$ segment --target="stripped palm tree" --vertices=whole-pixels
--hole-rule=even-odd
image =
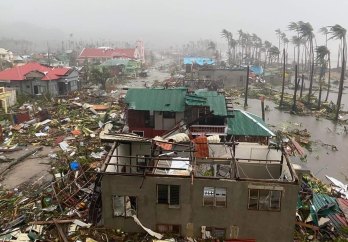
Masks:
[[[240,60],[240,65],[242,65],[243,57],[243,39],[244,33],[241,29],[239,30],[238,31],[238,35],[239,35],[238,39],[238,43],[240,48],[239,54]]]
[[[319,83],[319,90],[318,105],[317,109],[320,110],[321,106],[322,87],[324,82],[323,79],[325,75],[327,67],[329,53],[330,53],[327,47],[323,45],[322,46],[318,46],[316,49],[316,54],[317,54],[316,58],[317,62],[320,66]]]
[[[341,106],[341,102],[343,91],[344,77],[345,73],[346,61],[346,53],[347,49],[346,36],[346,29],[341,26],[337,24],[329,27],[329,34],[331,35],[330,39],[336,39],[340,40],[342,49],[341,50],[342,61],[340,78],[338,95],[337,100],[337,104],[335,116],[335,120],[337,121],[339,117],[339,114]]]
[[[279,28],[275,30],[275,32],[278,38],[278,50],[280,50],[281,40],[282,33],[280,29]],[[280,57],[279,55],[278,58],[278,62],[279,64]]]

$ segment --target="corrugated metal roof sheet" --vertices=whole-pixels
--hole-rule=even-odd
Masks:
[[[248,112],[241,110],[236,109],[232,112],[229,114],[234,114],[234,118],[228,118],[227,122],[228,124],[228,134],[232,135],[241,136],[267,136],[265,137],[275,136],[275,134],[268,128],[266,123],[259,117],[258,116]]]
[[[334,197],[328,196],[330,195],[324,194],[314,193],[313,196],[312,202],[316,212],[317,212],[319,216],[326,216],[329,214],[334,214],[338,212],[339,212],[339,208]]]
[[[161,89],[157,89],[151,88],[150,89],[144,88],[133,88],[128,90],[124,101],[128,104],[129,109],[140,110],[158,111],[181,112],[185,111],[185,97],[187,92],[186,88]]]
[[[213,111],[213,114],[219,116],[227,116],[227,114],[225,98],[223,95],[219,94],[215,91],[209,91],[204,89],[200,89],[200,90],[195,91],[195,93],[191,95],[187,95],[185,101],[187,105],[194,106],[208,106],[210,107],[210,111]]]
[[[347,221],[341,211],[337,203],[336,198],[330,196],[326,194],[313,193],[312,204],[312,205],[310,210],[314,225],[318,225],[318,219],[322,217],[326,217],[330,219],[330,220],[333,225],[338,231],[343,232],[345,231],[340,230],[348,225]]]

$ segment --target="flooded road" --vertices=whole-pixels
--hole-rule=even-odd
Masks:
[[[311,140],[313,141],[312,152],[305,152],[308,154],[307,159],[307,165],[314,175],[325,182],[327,182],[325,175],[328,175],[336,178],[340,180],[344,183],[348,183],[348,134],[344,131],[344,127],[341,125],[337,125],[333,122],[325,119],[321,119],[317,120],[315,117],[307,116],[297,116],[277,110],[274,103],[266,100],[264,104],[270,107],[271,111],[267,112],[266,111],[265,120],[269,125],[274,126],[273,130],[282,129],[288,127],[302,129],[307,129],[311,134]],[[261,107],[260,100],[250,99],[249,98],[247,111],[257,114],[261,117]],[[338,149],[338,151],[333,151],[331,147],[324,145],[325,144],[335,145]],[[346,95],[344,100],[348,99]],[[243,100],[239,103],[243,104]]]

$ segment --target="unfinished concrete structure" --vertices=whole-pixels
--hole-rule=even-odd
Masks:
[[[118,228],[126,232],[142,232],[142,228],[136,224],[132,216],[137,216],[144,226],[160,233],[175,233],[190,237],[201,238],[221,238],[256,239],[256,241],[293,241],[297,196],[299,187],[298,180],[286,154],[280,149],[274,149],[267,146],[254,143],[217,143],[205,137],[199,137],[190,141],[184,138],[185,142],[180,143],[167,141],[176,139],[169,137],[165,140],[150,140],[130,135],[106,136],[102,137],[103,141],[115,142],[100,172],[100,181],[102,208],[102,223],[107,227]]]

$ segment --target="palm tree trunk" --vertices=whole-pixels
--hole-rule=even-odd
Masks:
[[[310,83],[309,87],[308,100],[307,99],[308,104],[310,104],[310,100],[312,93],[313,80],[314,72],[314,52],[313,45],[313,41],[311,38],[310,43],[310,56],[309,56],[311,63],[310,68],[311,66],[310,71]]]
[[[328,67],[329,65],[328,72],[328,83],[326,96],[325,101],[326,102],[328,101],[329,91],[330,93],[331,78],[331,64],[330,57],[330,53],[328,53]]]
[[[304,85],[304,74],[302,74],[301,79],[301,83],[300,96],[300,100],[302,97]]]
[[[320,79],[319,90],[318,105],[317,109],[320,110],[321,106],[321,102],[322,90],[322,82]]]
[[[337,67],[338,68],[339,68],[340,58],[341,48],[341,44],[339,44],[338,53]]]
[[[293,113],[296,112],[296,101],[297,89],[297,85],[298,81],[297,80],[298,71],[298,67],[296,64],[295,69],[295,87],[294,91],[293,100],[292,110],[291,110]]]
[[[279,108],[282,108],[283,104],[284,89],[285,85],[285,72],[286,64],[285,60],[286,62],[285,57],[285,49],[283,49],[283,62],[284,60],[283,67],[283,74],[282,87],[281,98],[279,106]],[[296,83],[296,80],[295,81]]]
[[[325,75],[325,73],[326,63],[322,63],[319,77],[319,92],[318,101],[318,105],[317,109],[320,110],[321,106],[321,102],[322,90],[323,80],[322,80]]]
[[[248,105],[248,93],[249,77],[249,65],[247,66],[247,70],[246,85],[245,94],[244,107],[247,107]]]
[[[278,40],[279,38],[278,48],[280,51],[280,34],[279,36]],[[280,53],[279,51],[278,57],[278,61],[277,61],[279,65],[280,57]]]
[[[338,120],[339,116],[340,109],[342,96],[343,92],[344,77],[345,73],[346,60],[346,40],[344,36],[342,43],[342,60],[341,73],[339,86],[339,90],[338,94],[336,111],[335,118],[336,122]]]
[[[298,44],[297,49],[298,47],[297,52],[297,63],[299,69],[300,66],[300,44]]]

